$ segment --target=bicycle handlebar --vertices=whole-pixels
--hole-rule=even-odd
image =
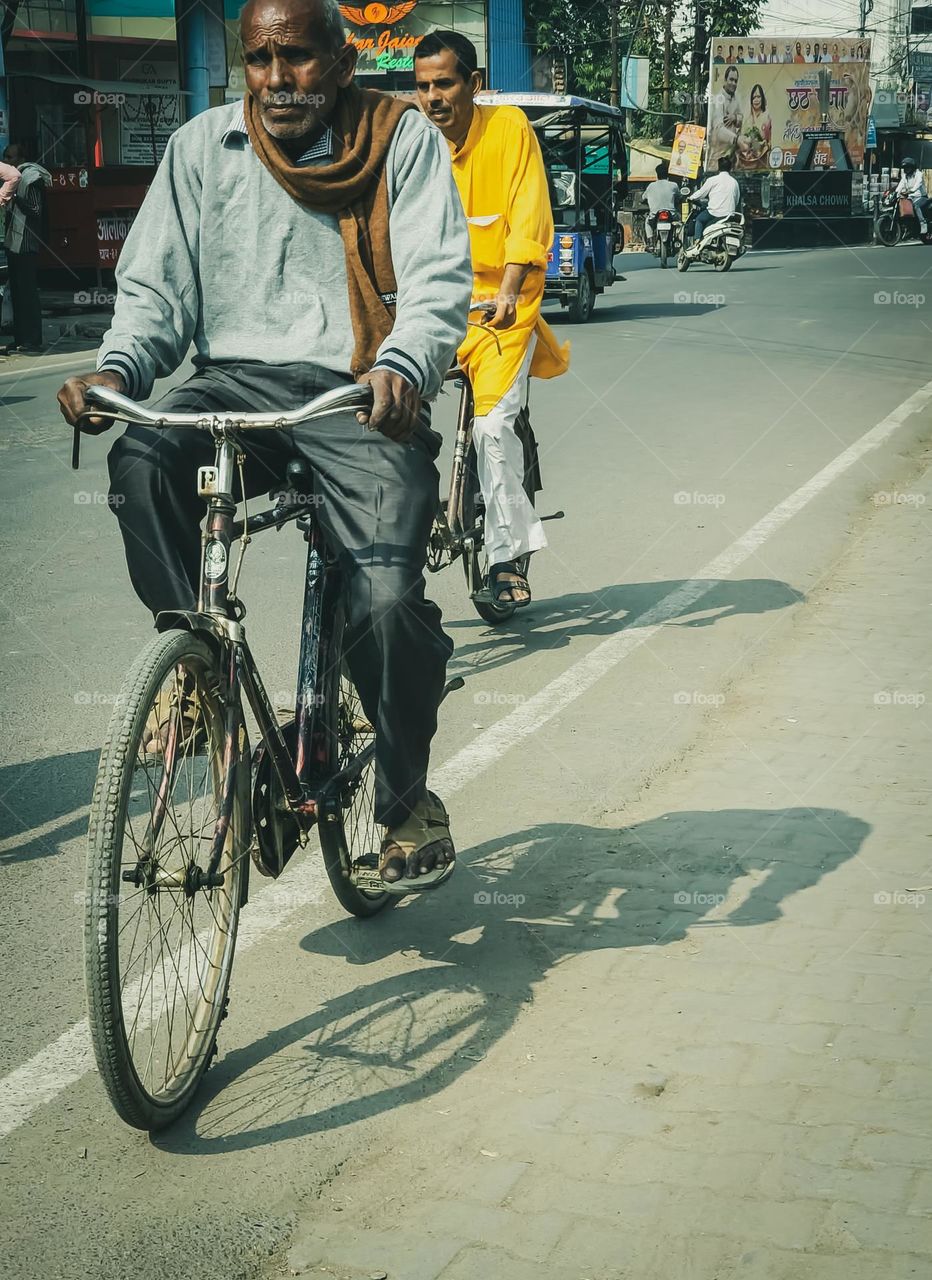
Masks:
[[[174,427],[210,430],[217,426],[241,429],[286,429],[338,412],[367,410],[372,407],[373,395],[371,387],[356,384],[346,387],[339,387],[324,393],[292,411],[241,412],[236,410],[213,412],[183,413],[147,409],[121,393],[103,386],[89,386],[84,394],[86,402],[110,416],[124,421],[161,428]]]

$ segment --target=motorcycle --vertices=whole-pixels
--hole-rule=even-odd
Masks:
[[[676,258],[682,246],[682,222],[677,212],[669,210],[660,210],[655,216],[654,232],[648,246],[653,255],[659,259],[661,268],[665,269],[670,258]]]
[[[884,246],[891,247],[910,239],[917,239],[926,244],[932,243],[932,234],[922,235],[912,200],[907,197],[898,197],[893,189],[884,192],[880,199],[880,206],[876,223],[876,237]]]
[[[735,260],[746,252],[745,235],[745,219],[743,213],[734,213],[708,226],[700,239],[692,238],[692,242],[686,247],[687,234],[692,232],[703,202],[696,202],[686,195],[691,202],[691,206],[684,230],[683,245],[678,254],[677,267],[680,272],[685,272],[696,262],[706,263],[721,272],[728,271]]]

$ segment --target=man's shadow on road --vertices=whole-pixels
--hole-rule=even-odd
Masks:
[[[60,853],[68,842],[84,834],[87,828],[87,809],[93,789],[100,752],[95,749],[62,754],[0,768],[0,866],[54,856]]]
[[[685,580],[616,584],[592,590],[537,600],[507,623],[492,627],[478,619],[448,620],[444,625],[448,630],[468,633],[457,638],[453,666],[460,675],[471,669],[491,670],[534,652],[566,647],[579,637],[605,638],[620,631],[658,622],[650,613],[665,598],[688,587]],[[761,614],[787,608],[804,600],[803,594],[783,581],[767,579],[710,580],[687,592],[691,599],[680,606],[675,605],[664,626],[707,627],[740,615]]]
[[[300,942],[304,952],[337,959],[360,970],[396,956],[425,962],[322,1001],[311,1013],[222,1058],[207,1077],[193,1109],[155,1141],[179,1155],[222,1154],[324,1132],[389,1112],[448,1087],[505,1036],[552,968],[586,951],[666,946],[703,927],[743,931],[736,939],[736,964],[754,953],[753,926],[779,919],[786,899],[809,888],[857,854],[871,827],[837,810],[800,809],[673,812],[620,830],[546,823],[464,852],[458,873],[441,900],[429,894],[366,922],[348,918],[309,934]],[[616,986],[603,993],[614,1019],[625,1016],[625,989]]]

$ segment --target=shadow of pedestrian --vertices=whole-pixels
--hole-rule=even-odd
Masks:
[[[687,585],[684,580],[650,582],[619,584],[553,598],[537,600],[508,623],[491,628],[479,619],[445,620],[445,629],[473,632],[477,640],[458,639],[453,662],[458,668],[490,670],[533,651],[564,647],[580,636],[601,638],[644,624],[645,617],[661,600]],[[766,579],[709,580],[702,595],[669,618],[664,626],[707,627],[740,615],[761,614],[789,607],[803,601],[803,594],[782,581]],[[652,625],[657,619],[648,618],[645,625]]]
[[[99,757],[99,750],[84,750],[0,768],[0,864],[6,865],[57,855],[67,842],[82,834],[87,828],[87,809],[93,789]],[[59,819],[66,819],[57,825],[52,825]]]
[[[334,965],[334,981],[344,987],[301,1018],[222,1058],[208,1076],[192,1111],[156,1140],[160,1146],[183,1155],[216,1154],[260,1147],[355,1123],[430,1096],[463,1075],[505,1035],[552,968],[587,950],[664,947],[703,927],[742,931],[735,963],[753,953],[753,926],[780,918],[783,904],[856,855],[870,829],[867,823],[837,810],[802,809],[674,812],[618,830],[545,823],[469,850],[441,902],[432,895],[406,900],[399,908],[366,922],[348,918],[305,936],[300,947],[314,956],[338,957],[354,971],[403,957],[406,970],[360,986],[345,979],[346,969]],[[625,990],[605,991],[614,1017],[625,1017]]]

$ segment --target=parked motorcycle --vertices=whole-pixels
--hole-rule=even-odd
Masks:
[[[912,200],[907,197],[898,197],[893,189],[884,192],[880,199],[880,206],[876,224],[877,239],[888,248],[910,239],[917,239],[926,244],[932,243],[932,234],[922,235]]]
[[[704,201],[693,201],[688,195],[691,203],[690,211],[683,231],[683,245],[677,257],[677,267],[680,272],[685,272],[696,262],[706,263],[721,272],[728,271],[735,260],[746,252],[745,235],[745,219],[743,213],[736,213],[709,225],[699,240],[694,237],[694,225]],[[686,241],[692,233],[692,242],[686,247]]]

